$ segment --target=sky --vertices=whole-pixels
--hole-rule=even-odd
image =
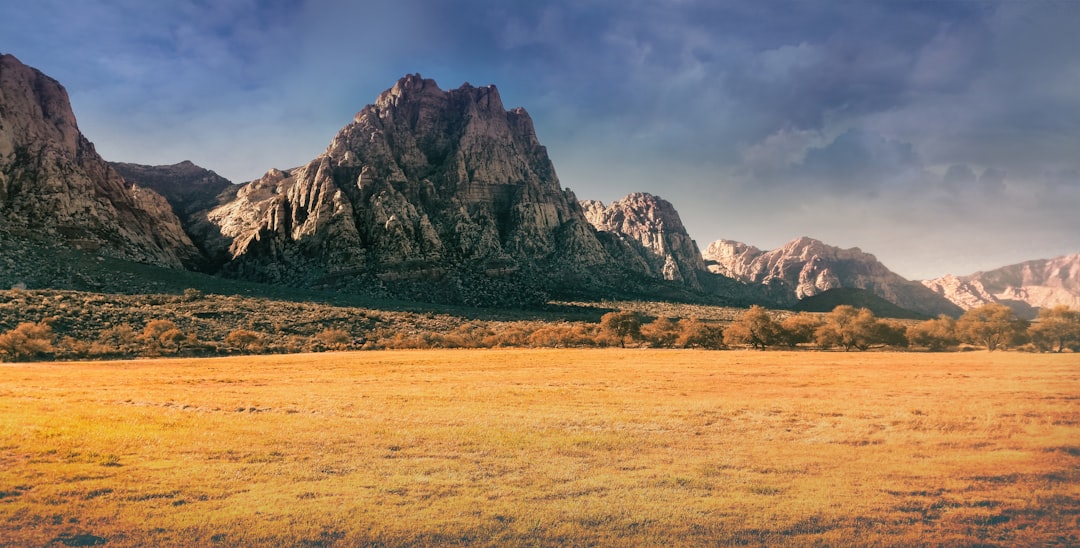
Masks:
[[[322,153],[339,129],[405,74],[419,73],[447,88],[496,84],[507,108],[526,108],[561,180],[580,198],[610,202],[634,191],[650,192],[672,202],[699,247],[728,238],[769,250],[804,235],[844,248],[859,247],[910,280],[969,273],[1080,250],[1080,0],[559,0],[548,2],[507,0],[160,0],[0,0],[0,49],[60,81],[68,90],[80,128],[107,160],[157,165],[190,160],[238,183],[254,179],[269,169],[300,166]]]

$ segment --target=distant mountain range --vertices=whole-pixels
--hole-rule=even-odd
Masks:
[[[367,106],[331,140],[325,152],[303,166],[271,170],[258,179],[239,186],[188,161],[165,167],[104,162],[78,128],[62,85],[6,54],[0,61],[0,284],[62,285],[90,274],[36,276],[33,264],[61,249],[244,280],[429,301],[489,306],[513,306],[544,301],[551,296],[584,297],[628,296],[745,305],[752,302],[792,308],[804,299],[829,293],[827,300],[871,302],[887,311],[872,295],[922,316],[954,315],[984,302],[1004,302],[1030,316],[1036,307],[1063,304],[1080,307],[1080,255],[1032,262],[964,277],[947,277],[920,283],[904,279],[859,249],[841,249],[804,237],[771,252],[721,239],[701,252],[684,227],[674,206],[656,195],[633,193],[608,205],[578,198],[561,186],[528,114],[521,108],[506,110],[495,86],[441,90],[434,81],[409,74]]]
[[[926,280],[921,283],[966,310],[989,303],[1000,303],[1009,306],[1025,317],[1034,317],[1037,308],[1064,305],[1080,310],[1080,253],[1055,258],[1028,261],[984,272],[963,276],[948,275],[931,280]]]

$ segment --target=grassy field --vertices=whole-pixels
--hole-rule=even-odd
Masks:
[[[295,545],[299,546],[441,544],[528,545],[626,545],[758,544],[781,545],[1080,545],[1080,357],[979,352],[946,354],[620,350],[377,351],[373,352],[125,362],[0,364],[0,545]]]

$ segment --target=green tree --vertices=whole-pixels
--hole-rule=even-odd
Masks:
[[[755,349],[764,349],[768,346],[776,344],[780,341],[780,327],[765,308],[754,304],[750,309],[746,311],[734,322],[725,329],[723,339],[727,345],[740,345],[749,346]]]
[[[603,315],[600,322],[602,334],[616,341],[621,347],[625,347],[627,340],[636,341],[641,339],[641,321],[640,317],[637,313],[630,311],[620,311],[618,312],[610,312]]]
[[[1016,338],[1023,334],[1026,329],[1026,322],[1017,318],[1014,311],[1007,306],[997,303],[991,303],[966,311],[957,322],[956,327],[959,338],[964,342],[984,346],[990,351],[1005,347]]]
[[[1077,348],[1080,344],[1080,310],[1074,310],[1065,305],[1059,305],[1054,307],[1040,309],[1037,320],[1028,330],[1034,344],[1041,350],[1050,350],[1060,353],[1066,348]]]
[[[960,341],[957,336],[956,319],[943,314],[937,318],[925,321],[909,326],[906,331],[906,335],[910,344],[926,348],[932,351],[941,351],[948,347],[957,345]]]

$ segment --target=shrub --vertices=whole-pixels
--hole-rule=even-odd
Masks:
[[[327,349],[336,350],[343,350],[348,346],[352,338],[348,331],[338,328],[327,328],[315,335],[315,339]]]
[[[45,357],[53,351],[53,342],[54,336],[50,326],[44,322],[35,323],[29,322],[19,323],[14,329],[0,335],[0,355],[10,360],[18,361]]]
[[[263,335],[254,331],[243,329],[234,329],[228,333],[223,342],[231,349],[237,349],[241,351],[249,351],[258,350],[264,347]]]

